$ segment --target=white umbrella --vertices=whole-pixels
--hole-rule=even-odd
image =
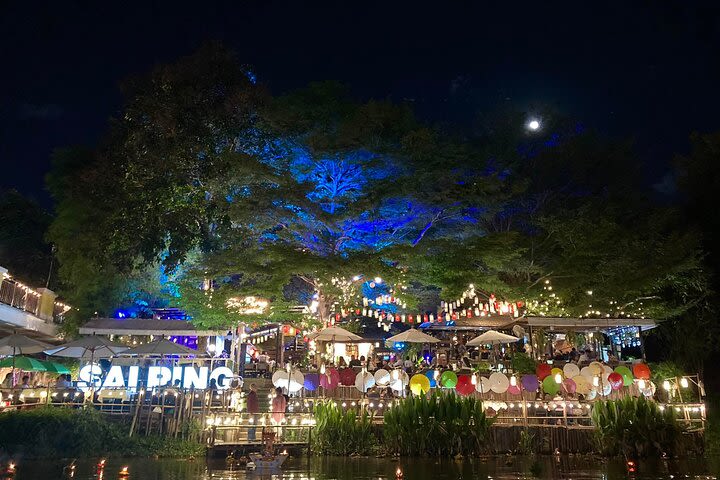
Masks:
[[[161,339],[126,350],[120,353],[121,356],[154,356],[152,355],[161,356],[199,356],[199,352],[166,339]]]
[[[376,371],[374,375],[374,379],[376,384],[380,386],[385,386],[389,384],[391,380],[390,373],[386,370],[381,368]]]
[[[467,346],[477,346],[489,344],[493,345],[513,343],[518,341],[519,338],[499,332],[494,330],[489,330],[467,342]]]
[[[286,388],[289,393],[295,393],[304,387],[304,375],[298,370],[294,370],[291,372],[284,370],[277,370],[272,377],[272,382],[275,387]]]
[[[361,371],[356,377],[355,381],[355,385],[356,389],[362,392],[363,394],[367,392],[368,389],[372,388],[375,384],[375,378],[372,373],[365,371]]]
[[[15,387],[15,356],[27,354],[38,353],[52,347],[51,345],[38,341],[23,335],[14,333],[14,334],[8,336],[0,339],[0,355],[12,355],[13,359],[12,376],[12,386]]]
[[[24,335],[16,333],[0,339],[0,355],[23,355],[27,354],[38,353],[53,347],[53,346],[28,337]]]
[[[91,336],[83,337],[76,340],[57,347],[45,350],[45,353],[52,356],[57,356],[82,359],[90,359],[91,363],[96,358],[107,358],[116,355],[124,351],[129,347],[113,343],[103,337],[93,335]]]
[[[353,342],[363,339],[359,336],[340,327],[328,327],[309,335],[309,338],[316,341],[331,342]]]
[[[399,343],[436,343],[440,342],[440,340],[413,328],[411,328],[401,333],[387,339],[386,342]]]

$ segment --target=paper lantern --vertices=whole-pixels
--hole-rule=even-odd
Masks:
[[[418,374],[414,374],[411,378],[409,383],[411,391],[415,395],[423,395],[429,391],[431,387],[430,379],[426,375]]]
[[[539,387],[539,381],[537,376],[533,374],[522,375],[521,382],[522,386],[524,390],[531,392],[536,392]]]
[[[479,377],[478,380],[477,384],[475,386],[476,391],[482,394],[486,394],[492,391],[491,388],[491,383],[489,378],[487,377]]]
[[[563,386],[566,392],[570,394],[574,394],[576,392],[576,388],[577,386],[574,380],[568,378],[563,381]]]
[[[609,365],[602,364],[603,372],[606,375],[608,375],[614,371]]]
[[[558,373],[561,377],[564,377],[564,374],[562,369],[556,367],[551,369],[551,375],[553,378],[557,378]]]
[[[502,373],[496,372],[491,374],[489,378],[491,390],[496,393],[502,393],[506,392],[510,384],[508,377]]]
[[[390,383],[391,379],[390,373],[384,369],[378,369],[374,375],[376,384],[379,386],[386,386]]]
[[[543,380],[551,374],[552,368],[549,364],[543,363],[541,363],[537,365],[536,370],[536,374],[539,380]]]
[[[584,376],[580,374],[571,379],[575,382],[576,388],[576,393],[587,396],[589,392],[593,387],[591,382]]]
[[[608,375],[608,381],[613,390],[619,390],[623,385],[623,378],[621,374],[616,372],[613,372]]]
[[[565,378],[569,378],[571,379],[580,374],[580,370],[578,366],[576,364],[572,363],[568,363],[564,365],[563,370],[563,374]]]
[[[650,370],[647,364],[643,363],[638,363],[633,366],[633,370],[634,377],[638,379],[649,380],[651,375]]]
[[[320,382],[318,373],[309,373],[305,375],[304,388],[308,391],[315,391],[318,387]]]
[[[320,384],[322,388],[329,390],[334,390],[338,385],[340,380],[338,371],[334,368],[327,368],[325,374],[320,374]]]
[[[560,389],[560,385],[556,382],[553,376],[546,376],[542,382],[543,391],[551,395],[554,395],[558,393]]]
[[[598,375],[602,374],[604,370],[603,367],[602,363],[595,361],[588,366],[589,372],[590,370],[591,375]]]
[[[374,375],[366,371],[358,373],[355,379],[355,387],[360,391],[364,393],[375,385],[375,380]]]
[[[615,372],[621,375],[623,379],[623,385],[627,387],[632,385],[634,380],[632,373],[628,367],[624,366],[619,366],[615,368]]]
[[[344,368],[339,370],[340,384],[344,386],[351,386],[355,385],[356,372],[351,368]]]
[[[457,383],[457,375],[452,371],[447,370],[442,373],[440,377],[440,385],[444,388],[454,388]]]
[[[461,375],[457,377],[457,382],[455,386],[455,390],[459,395],[464,396],[469,395],[475,391],[475,385],[472,384],[472,380],[470,375]]]
[[[434,389],[437,385],[437,384],[435,380],[435,370],[430,370],[425,372],[425,375],[429,382],[429,386]]]

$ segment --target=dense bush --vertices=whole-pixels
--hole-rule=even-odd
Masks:
[[[92,409],[71,409],[52,407],[7,412],[0,415],[0,451],[10,454],[21,454],[37,457],[89,457],[110,455],[169,456],[179,456],[196,455],[204,452],[202,444],[164,437],[129,438],[127,426],[110,423],[99,413]]]
[[[626,397],[618,400],[597,401],[593,407],[592,414],[592,421],[596,428],[599,451],[607,455],[616,455],[621,454],[628,458],[639,458],[653,455],[658,456],[663,453],[672,454],[677,450],[680,440],[681,430],[675,418],[672,408],[661,410],[657,403],[647,400],[643,397]]]
[[[325,455],[368,455],[372,453],[377,444],[377,438],[373,431],[372,419],[369,414],[365,413],[358,415],[353,411],[344,411],[331,401],[316,403],[314,410],[316,425],[313,431],[312,448],[314,453]]]
[[[428,397],[410,397],[399,401],[385,413],[384,444],[389,453],[404,455],[421,455],[444,456],[462,454],[479,454],[486,450],[485,443],[492,420],[486,417],[480,401],[472,397],[463,397],[453,394],[445,394],[435,391]]]

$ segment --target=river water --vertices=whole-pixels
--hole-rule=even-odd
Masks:
[[[515,479],[549,478],[569,479],[675,479],[690,478],[707,480],[714,477],[720,469],[720,459],[694,459],[671,461],[642,462],[635,473],[629,474],[624,462],[585,456],[541,457],[534,459],[522,457],[496,457],[468,460],[451,460],[362,458],[290,458],[281,470],[269,472],[261,471],[248,472],[228,469],[224,461],[186,460],[109,459],[103,469],[98,469],[97,462],[87,461],[78,462],[73,474],[63,474],[63,467],[69,463],[58,460],[42,461],[19,461],[14,478],[18,480],[55,479],[70,478],[81,480],[226,480],[236,479],[261,480],[329,480],[334,479],[395,480],[398,467],[403,471],[403,480]],[[120,474],[122,467],[127,467],[127,475]]]

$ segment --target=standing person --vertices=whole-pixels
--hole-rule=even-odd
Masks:
[[[279,437],[282,431],[280,426],[285,417],[285,412],[287,405],[287,401],[283,393],[282,388],[277,387],[275,392],[275,396],[272,401],[271,412],[271,418],[274,423],[278,426],[278,435]]]
[[[247,410],[252,427],[248,429],[248,441],[255,441],[256,431],[256,425],[258,421],[258,415],[260,412],[258,395],[257,394],[257,388],[255,383],[250,384],[250,391],[247,398]]]

